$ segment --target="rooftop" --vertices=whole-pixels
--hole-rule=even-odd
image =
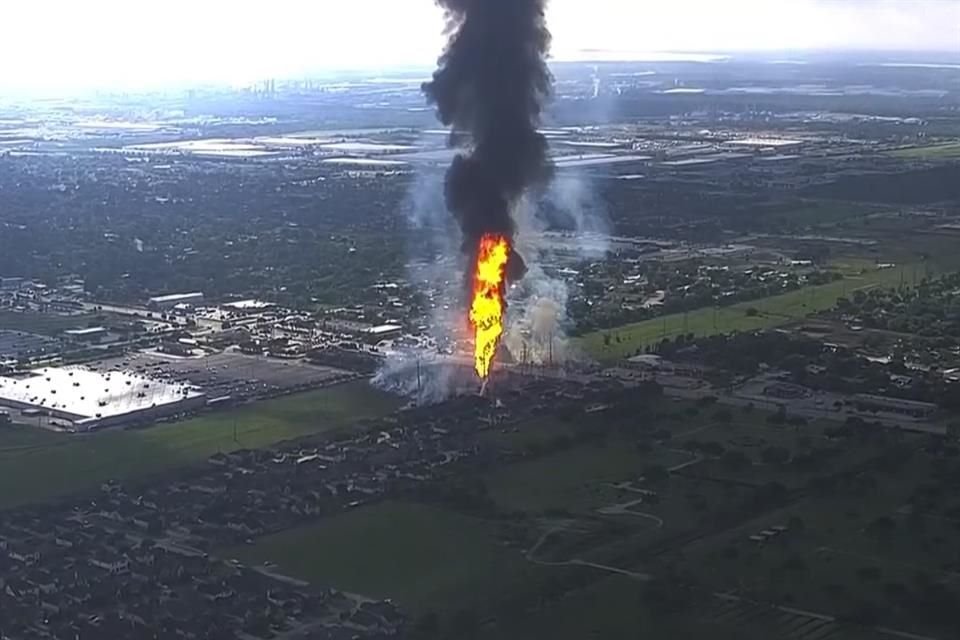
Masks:
[[[81,367],[35,369],[30,375],[11,377],[0,377],[0,404],[7,401],[42,409],[54,410],[78,420],[118,416],[163,405],[171,404],[203,395],[187,384],[170,384],[136,374],[124,372],[111,372],[101,373]]]

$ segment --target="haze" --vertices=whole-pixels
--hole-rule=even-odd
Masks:
[[[139,88],[204,83],[244,84],[268,77],[289,77],[334,68],[386,68],[401,65],[431,66],[442,45],[442,13],[428,0],[275,0],[269,3],[219,0],[170,0],[162,4],[116,0],[37,0],[5,8],[5,30],[0,45],[4,66],[0,89]],[[640,2],[633,0],[552,0],[550,20],[555,37],[554,58],[580,59],[604,56],[639,59],[651,51],[707,51],[861,49],[949,51],[960,52],[960,0],[760,0]]]

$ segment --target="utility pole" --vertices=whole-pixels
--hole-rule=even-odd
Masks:
[[[419,407],[422,402],[422,389],[421,366],[421,361],[418,356],[416,364],[417,376],[417,406]]]

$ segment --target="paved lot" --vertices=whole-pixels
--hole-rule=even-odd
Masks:
[[[352,377],[351,373],[328,367],[317,366],[298,360],[283,360],[257,356],[249,356],[235,352],[226,352],[198,358],[175,358],[161,354],[140,352],[122,357],[107,359],[89,365],[100,370],[121,369],[132,370],[165,380],[176,381],[187,381],[202,388],[211,399],[228,395],[241,398],[273,395],[300,389],[313,388]]]
[[[0,330],[0,361],[8,359],[16,359],[22,356],[37,356],[60,349],[60,342],[56,339],[29,333],[17,331]]]

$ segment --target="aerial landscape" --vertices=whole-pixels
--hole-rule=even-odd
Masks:
[[[33,98],[0,90],[0,640],[203,639],[623,640],[637,638],[850,640],[950,640],[960,637],[960,102],[960,50],[812,50],[552,58],[542,0],[446,1],[449,42],[438,64],[259,78],[240,87],[205,83],[184,88],[82,91]]]

